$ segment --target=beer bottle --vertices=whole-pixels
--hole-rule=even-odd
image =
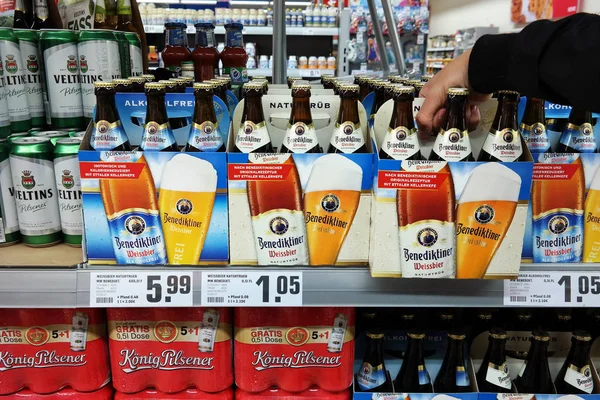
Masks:
[[[165,87],[165,93],[176,93],[178,89],[177,86],[177,82],[169,79],[170,80],[160,80],[159,83],[163,84]]]
[[[436,326],[435,325],[436,330],[439,330],[447,334],[455,330],[456,325],[455,318],[455,314],[450,310],[442,310],[438,315],[438,322]]]
[[[178,147],[167,116],[165,100],[165,85],[159,82],[145,83],[145,89],[147,100],[147,110],[142,138],[141,140],[140,149],[144,151],[178,151]]]
[[[375,93],[373,103],[369,120],[369,127],[373,127],[374,123],[374,119],[380,107],[384,104],[386,100],[385,96],[385,92],[388,82],[383,81],[378,79],[375,84]]]
[[[394,108],[389,122],[388,129],[380,148],[378,156],[382,159],[407,160],[422,160],[419,141],[417,135],[412,112],[414,87],[406,86],[396,86],[394,89]]]
[[[116,29],[118,24],[117,7],[117,0],[105,0],[106,12],[106,22],[108,26],[108,29]]]
[[[449,88],[447,92],[448,96],[446,109],[447,111],[447,120],[443,129],[441,129],[437,136],[430,156],[430,160],[435,161],[443,160],[448,161],[474,161],[470,141],[468,134],[466,119],[466,107],[469,93],[466,88]]]
[[[401,326],[399,328],[404,331],[409,331],[413,329],[417,328],[417,322],[415,317],[415,313],[411,311],[403,311],[400,315],[400,322]]]
[[[594,153],[598,152],[595,139],[594,130],[592,123],[592,117],[591,112],[575,108],[573,108],[569,116],[567,126],[561,135],[557,150],[560,153]]]
[[[523,147],[524,145],[518,127],[517,107],[519,98],[519,93],[514,91],[504,90],[498,91],[498,105],[493,123],[479,155],[478,161],[488,162],[491,161],[506,162],[523,161],[524,157]]]
[[[366,77],[359,77],[358,81],[359,91],[359,98],[361,102],[365,99],[367,95],[369,95],[371,91],[370,88],[370,82],[372,78]]]
[[[367,333],[367,350],[359,372],[356,378],[357,386],[360,392],[392,392],[392,383],[387,372],[383,358],[382,345],[384,334],[377,332],[371,331]]]
[[[476,375],[479,391],[480,392],[505,393],[512,393],[512,385],[505,353],[505,346],[507,338],[507,332],[500,328],[492,328],[489,332],[489,344],[481,365]]]
[[[111,29],[107,22],[107,17],[106,13],[105,0],[96,0],[96,4],[94,18],[94,29]],[[33,0],[36,1],[47,1],[45,0]]]
[[[416,82],[413,86],[415,89],[414,97],[417,98],[420,96],[420,92],[423,87],[424,87],[425,83],[426,82]]]
[[[33,0],[33,11],[34,16],[33,23],[30,29],[49,29],[53,27],[49,18],[49,13],[48,6],[46,0]],[[96,4],[96,9],[98,6]]]
[[[222,100],[228,108],[229,104],[227,97],[227,88],[228,84],[227,81],[223,80],[211,80],[215,93],[213,93]]]
[[[132,32],[138,34],[137,30],[133,24],[132,19],[132,9],[131,0],[117,0],[117,24],[116,29],[120,31],[128,32]]]
[[[145,88],[144,86],[147,81],[146,80],[146,79],[140,76],[134,76],[136,77],[132,77],[128,78],[130,82],[130,91],[134,93],[143,93],[145,92]]]
[[[457,331],[451,331],[448,335],[447,350],[439,372],[434,382],[434,392],[439,393],[458,393],[471,391],[469,379],[465,363],[464,354],[465,335]]]
[[[528,146],[531,154],[551,152],[551,144],[547,132],[544,104],[546,102],[542,99],[531,97],[527,97],[525,109],[520,126],[521,135]]]
[[[273,148],[269,134],[267,129],[262,106],[262,88],[261,84],[249,82],[243,86],[244,100],[244,106],[242,114],[241,123],[235,138],[235,145],[232,151],[246,153],[273,153]]]
[[[340,106],[333,134],[331,137],[328,153],[343,153],[347,154],[360,153],[367,153],[367,147],[360,121],[358,110],[358,101],[359,89],[357,85],[352,84],[344,85],[339,88]]]
[[[294,82],[298,81],[302,79],[301,77],[287,77],[287,84],[289,89],[291,89],[294,83]]]
[[[587,331],[578,330],[573,333],[571,341],[571,347],[566,359],[557,376],[554,382],[557,393],[561,394],[591,394],[594,390],[594,385],[590,363],[590,358],[591,336]]]
[[[310,84],[297,82],[292,85],[291,96],[292,94],[292,108],[285,135],[280,149],[280,153],[322,153],[314,127],[310,107],[310,101],[311,95]],[[265,91],[262,83],[255,82],[261,86],[261,93]]]
[[[470,335],[469,333],[468,342],[470,343],[483,332],[488,332],[492,328],[493,320],[493,312],[489,309],[478,309],[474,316],[471,326]]]
[[[131,146],[129,140],[121,123],[117,110],[114,97],[115,84],[111,82],[97,81],[93,84],[97,102],[93,128],[84,136],[83,143],[88,144],[91,149],[99,151],[131,151]]]
[[[557,394],[549,370],[547,351],[550,338],[549,334],[545,331],[537,329],[532,332],[531,343],[526,359],[517,377],[513,382],[518,393],[537,394]]]
[[[408,343],[407,347],[400,370],[394,381],[394,391],[398,393],[432,393],[432,387],[430,377],[425,365],[423,347],[423,342],[426,334],[419,330],[412,330],[408,332]]]
[[[115,93],[123,93],[130,92],[131,90],[131,82],[129,79],[117,78],[118,79],[113,79],[113,83],[115,84]]]
[[[559,309],[554,311],[554,325],[552,329],[553,331],[562,332],[573,332],[573,328],[572,309]]]
[[[208,83],[194,83],[194,89],[195,101],[193,118],[190,132],[184,152],[195,152],[199,151],[208,152],[221,152],[225,151],[225,146],[222,138],[219,132],[217,118],[214,109],[212,84]]]
[[[13,28],[18,29],[31,29],[32,20],[28,18],[30,11],[27,6],[31,4],[31,0],[16,0],[15,5],[13,21]]]

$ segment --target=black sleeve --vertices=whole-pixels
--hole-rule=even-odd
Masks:
[[[555,103],[573,106],[595,112],[600,112],[600,15],[581,13],[554,22],[546,20],[534,22],[523,29],[520,33],[482,36],[476,43],[470,57],[468,74],[471,87],[476,91],[482,93],[490,93],[504,89],[516,90],[524,95],[542,98]]]

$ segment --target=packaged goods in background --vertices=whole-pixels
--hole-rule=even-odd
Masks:
[[[262,392],[274,386],[282,390],[293,392],[305,391],[312,387],[333,392],[342,391],[351,386],[353,380],[352,367],[354,356],[354,309],[345,307],[331,307],[327,308],[277,308],[271,309],[247,308],[235,309],[235,376],[237,388],[250,392]]]
[[[79,392],[69,388],[62,389],[54,393],[44,394],[33,393],[31,390],[25,389],[10,395],[3,396],[3,399],[10,400],[61,400],[65,399],[82,400],[113,400],[113,390],[111,385],[109,384],[98,390],[90,392]]]
[[[114,400],[191,400],[195,399],[212,400],[234,400],[234,391],[232,388],[228,388],[222,391],[214,393],[209,393],[200,391],[194,388],[190,388],[183,391],[175,393],[166,393],[160,392],[154,389],[150,389],[132,394],[117,392],[115,394]]]
[[[108,309],[109,337],[113,382],[114,389],[124,393],[136,393],[151,388],[168,393],[178,393],[192,387],[204,392],[215,393],[227,389],[233,382],[231,332],[231,309],[221,308],[201,308],[156,309],[143,308],[131,309]]]
[[[28,93],[25,75],[24,71],[25,69],[19,45],[19,40],[11,28],[0,28],[0,56],[3,63],[3,82],[7,96],[9,115],[11,126],[11,131],[16,132],[20,132],[25,131],[31,128],[31,118],[28,99]]]
[[[65,387],[69,387],[78,392],[93,392],[105,386],[110,380],[108,349],[105,335],[106,325],[104,309],[1,309],[0,314],[0,329],[5,339],[0,345],[0,395],[15,393],[26,387],[33,393],[49,394],[58,391]],[[72,396],[75,400],[83,397]]]
[[[65,138],[57,141],[54,150],[54,170],[55,174],[61,224],[64,242],[72,246],[81,246],[83,230],[82,211],[81,182],[79,171],[78,152],[81,140],[77,138]]]
[[[27,97],[32,127],[41,127],[45,126],[45,115],[43,95],[43,90],[41,62],[36,31],[30,30],[13,30],[19,41],[19,45],[26,83]]]
[[[256,393],[248,392],[240,389],[236,389],[235,394],[235,400],[250,400],[254,399],[267,400],[272,400],[296,398],[319,400],[350,400],[352,396],[351,390],[347,390],[335,392],[330,392],[317,388],[313,388],[300,392],[288,392],[284,390],[276,388],[272,388],[265,391]]]
[[[4,138],[0,138],[0,217],[2,220],[0,224],[0,246],[3,246],[18,243],[20,240],[18,213],[15,200],[15,192],[11,170],[9,157],[10,151],[10,146],[9,139]]]

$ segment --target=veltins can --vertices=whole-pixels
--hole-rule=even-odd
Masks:
[[[0,246],[5,246],[14,244],[20,241],[20,236],[17,212],[15,201],[9,157],[10,151],[10,144],[8,139],[2,138],[0,141]]]
[[[68,133],[70,137],[81,138],[82,138],[85,136],[86,132],[85,130],[83,131],[69,131]]]
[[[129,42],[124,32],[115,31],[114,34],[119,44],[119,51],[121,67],[121,74],[123,78],[128,78],[132,76],[131,65],[131,58],[130,53]]]
[[[112,31],[108,30],[85,30],[80,32],[77,48],[78,53],[81,82],[83,109],[83,113],[86,123],[91,120],[96,101],[93,84],[97,81],[106,81],[110,82],[114,79],[121,78],[121,69],[119,53],[119,45],[115,36]]]
[[[0,28],[0,55],[4,74],[3,81],[7,95],[8,108],[11,127],[11,131],[20,132],[27,130],[31,128],[31,120],[28,101],[23,64],[19,45],[19,41],[12,29],[8,28]]]
[[[82,206],[81,183],[78,158],[78,152],[81,142],[81,138],[66,138],[57,140],[54,150],[54,167],[61,223],[64,242],[70,246],[79,247],[81,246],[83,228],[82,215]]]
[[[34,247],[41,247],[53,245],[60,242],[62,238],[61,225],[59,214],[58,201],[53,165],[53,147],[49,139],[44,137],[23,137],[12,140],[10,156],[10,166],[12,174],[19,226],[22,241],[27,245]]]
[[[79,73],[77,46],[75,33],[69,30],[53,29],[43,29],[40,35],[40,48],[43,56],[50,115],[52,127],[56,129],[70,128],[83,129],[83,111]]]
[[[11,133],[10,120],[8,108],[7,96],[7,92],[5,87],[2,64],[0,60],[0,138],[4,138],[8,137]]]
[[[14,31],[19,41],[21,56],[26,88],[32,127],[41,127],[45,126],[45,112],[44,107],[42,78],[43,72],[41,66],[38,44],[37,33],[33,30],[18,29]]]
[[[56,143],[59,139],[64,138],[68,138],[69,136],[68,132],[64,131],[36,131],[38,132],[33,132],[32,131],[31,136],[36,137],[45,137],[49,138],[53,146],[57,144]]]
[[[16,133],[11,133],[8,138],[9,142],[9,144],[12,144],[12,141],[17,138],[29,136],[29,132],[20,132]]]
[[[143,60],[141,40],[137,34],[132,32],[125,32],[125,35],[128,40],[131,64],[131,76],[141,76],[143,73]]]

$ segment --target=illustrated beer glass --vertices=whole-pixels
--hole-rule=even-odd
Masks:
[[[167,162],[163,170],[159,198],[159,207],[168,260],[169,264],[180,264],[193,265],[198,264],[210,223],[216,194],[217,178],[217,172],[209,162],[186,154],[177,154]]]
[[[521,184],[521,179],[518,174],[500,163],[487,163],[474,168],[469,176],[459,200],[457,210],[457,278],[483,278],[489,265],[500,245],[512,221],[518,201]]]
[[[584,236],[583,259],[584,262],[600,262],[600,168],[597,169],[590,186],[585,202],[584,225]]]
[[[304,203],[305,218],[308,242],[310,265],[334,265],[337,261],[338,255],[351,226],[360,201],[362,178],[363,173],[359,165],[344,156],[333,154],[328,154],[316,160],[313,167],[305,188]]]

